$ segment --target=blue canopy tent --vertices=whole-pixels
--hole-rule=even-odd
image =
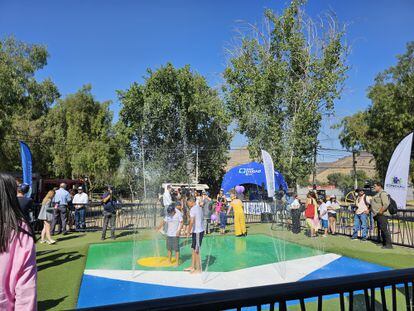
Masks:
[[[221,188],[222,188],[226,194],[230,189],[231,189],[238,185],[245,184],[255,184],[259,186],[265,185],[264,186],[267,191],[266,179],[265,172],[263,164],[255,162],[249,162],[251,163],[244,164],[234,167],[227,172],[224,176]],[[276,171],[275,172],[275,186],[276,192],[280,187],[286,192],[288,191],[288,187],[286,182],[282,174]]]

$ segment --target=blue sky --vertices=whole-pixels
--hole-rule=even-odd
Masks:
[[[288,1],[242,0],[216,1],[198,1],[182,0],[176,1],[88,0],[42,0],[36,1],[0,0],[0,37],[14,35],[17,39],[32,43],[40,43],[47,46],[50,56],[47,67],[38,74],[39,78],[50,77],[57,85],[63,96],[76,91],[84,84],[91,83],[97,100],[113,100],[112,109],[117,116],[119,106],[115,90],[128,88],[133,81],[142,82],[147,68],[155,68],[169,61],[178,67],[189,63],[193,69],[206,77],[212,87],[219,87],[222,82],[221,75],[226,63],[225,48],[236,34],[234,30],[241,20],[253,23],[260,23],[265,7],[281,12]],[[406,43],[414,38],[414,0],[349,0],[345,1],[323,0],[310,0],[305,7],[307,12],[312,18],[328,10],[335,11],[340,21],[348,24],[347,40],[353,48],[348,62],[351,67],[342,98],[336,102],[336,117],[325,121],[320,138],[324,147],[339,147],[336,131],[330,129],[341,117],[365,108],[370,103],[366,96],[368,86],[372,84],[377,73],[396,63],[396,55],[404,53]],[[246,143],[239,134],[232,143],[234,147]],[[325,160],[335,156],[332,152]]]

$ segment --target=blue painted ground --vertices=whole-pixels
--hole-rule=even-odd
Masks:
[[[129,302],[186,295],[193,294],[210,292],[212,291],[198,288],[193,289],[149,284],[124,281],[94,276],[84,275],[82,281],[78,301],[78,308],[106,305]],[[302,278],[300,281],[320,279],[353,275],[390,270],[390,268],[347,257],[341,257],[334,261]],[[288,305],[293,305],[299,303],[296,301],[291,301]],[[333,295],[325,298],[334,298],[338,295]],[[310,299],[306,301],[313,301],[316,299]]]
[[[391,268],[375,264],[360,260],[347,257],[340,257],[332,262],[317,270],[309,274],[305,277],[300,280],[301,281],[320,279],[336,277],[348,276],[361,274],[391,270]]]
[[[78,308],[91,307],[101,305],[107,305],[130,302],[178,296],[210,292],[212,291],[209,290],[174,287],[132,282],[99,277],[87,275],[83,275],[82,282],[77,304]]]

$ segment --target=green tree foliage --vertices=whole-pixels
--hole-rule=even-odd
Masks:
[[[332,173],[327,176],[328,182],[331,185],[333,185],[337,187],[346,192],[354,189],[354,178],[353,173],[348,174],[338,173]],[[367,180],[367,176],[365,172],[366,171],[358,170],[356,172],[358,184],[358,187],[363,187],[365,183]]]
[[[305,17],[301,8],[305,1],[293,0],[281,16],[266,9],[264,27],[268,31],[262,32],[255,27],[252,35],[244,35],[239,46],[232,50],[230,62],[224,73],[226,84],[224,88],[226,101],[231,114],[238,122],[238,130],[248,137],[250,155],[260,159],[260,148],[266,149],[272,155],[276,169],[281,170],[291,184],[309,174],[313,166],[313,158],[323,115],[334,110],[334,100],[340,96],[342,84],[345,78],[346,67],[343,62],[346,51],[343,41],[344,32],[338,29],[334,19],[328,17],[323,25],[317,25]]]
[[[414,130],[414,42],[410,42],[407,46],[407,51],[402,55],[398,56],[398,63],[378,75],[375,79],[375,84],[369,88],[368,96],[372,102],[366,111],[360,112],[344,119],[339,126],[343,129],[340,135],[342,145],[347,148],[358,146],[373,154],[376,162],[376,166],[379,176],[383,179],[385,176],[389,161],[395,148],[404,137]]]
[[[119,91],[119,97],[122,105],[119,128],[127,144],[128,156],[133,160],[141,162],[144,150],[146,166],[147,181],[152,191],[159,187],[162,182],[189,182],[195,174],[196,158],[198,149],[199,169],[199,182],[204,182],[214,187],[218,186],[223,173],[223,168],[227,161],[227,153],[231,137],[227,130],[229,123],[229,118],[226,113],[222,102],[218,96],[217,92],[209,87],[204,77],[191,71],[189,65],[182,68],[176,68],[169,63],[155,71],[149,70],[144,84],[133,83],[130,88],[125,91]]]
[[[361,139],[367,135],[368,127],[366,122],[367,116],[366,112],[359,112],[350,116],[344,117],[340,123],[333,128],[343,128],[339,135],[341,145],[349,151],[360,151],[364,149],[364,145]]]
[[[64,99],[58,101],[56,105],[51,109],[45,121],[46,129],[44,136],[50,143],[50,150],[52,158],[54,175],[69,178],[88,177],[90,181],[91,190],[99,186],[103,186],[112,181],[112,175],[119,165],[120,151],[112,124],[112,114],[109,110],[109,102],[105,102],[101,103],[95,100],[91,92],[91,88],[89,85],[84,87],[76,93],[68,96]]]
[[[15,171],[20,169],[20,161],[18,139],[26,141],[32,149],[34,160],[34,170],[39,171],[46,170],[45,165],[48,161],[48,154],[40,143],[40,135],[43,129],[42,123],[42,119],[47,113],[50,106],[59,96],[57,88],[49,78],[39,83],[35,78],[35,73],[47,64],[48,53],[45,47],[38,45],[31,45],[16,40],[11,37],[0,41],[0,160],[0,170]]]

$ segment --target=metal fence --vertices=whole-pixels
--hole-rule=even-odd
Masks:
[[[317,304],[317,310],[324,310],[324,301],[334,298],[339,299],[338,306],[335,310],[346,310],[346,304],[349,310],[414,310],[414,268],[404,269],[319,280],[304,281],[248,288],[222,291],[152,300],[82,309],[98,311],[115,310],[131,311],[146,310],[151,311],[172,310],[188,311],[195,310],[201,311],[239,309],[247,307],[258,309],[286,311],[290,303],[300,305],[301,310],[306,310],[309,302]],[[397,299],[397,293],[403,295],[403,299]],[[386,290],[390,290],[390,295],[386,295]],[[376,297],[380,298],[381,303],[377,302]]]
[[[116,204],[116,229],[123,230],[127,230],[149,228],[153,228],[160,222],[163,217],[164,208],[158,203],[123,203],[121,204]],[[290,229],[291,221],[290,211],[283,206],[279,206],[275,203],[271,202],[244,202],[244,207],[246,223],[251,223],[272,222],[277,225]],[[414,210],[399,210],[397,214],[389,217],[389,227],[393,244],[410,247],[414,247]],[[100,230],[103,225],[103,206],[99,203],[92,203],[85,206],[86,231]],[[337,233],[344,235],[351,236],[353,232],[354,213],[346,207],[342,207],[337,213]],[[371,217],[369,217],[369,239],[377,239],[378,233],[375,223]],[[68,211],[68,225],[74,224],[74,212]],[[33,214],[35,220],[41,206],[35,206]],[[41,221],[34,221],[34,225],[37,230],[41,229]],[[233,224],[233,216],[230,215],[227,222],[229,226]],[[306,228],[305,219],[302,214],[301,221],[302,228]]]
[[[389,227],[392,243],[396,245],[404,246],[414,248],[414,210],[410,209],[399,210],[397,214],[388,217]],[[343,207],[337,211],[336,230],[338,234],[349,236],[352,236],[354,223],[354,212],[347,207]],[[278,225],[283,226],[289,229],[291,225],[291,220],[290,211],[286,209],[277,209],[273,216],[273,222]],[[376,223],[373,219],[372,214],[369,214],[368,221],[368,239],[373,240],[378,240],[378,231]],[[304,216],[302,213],[301,220],[301,225],[302,229],[306,229],[306,225]]]

